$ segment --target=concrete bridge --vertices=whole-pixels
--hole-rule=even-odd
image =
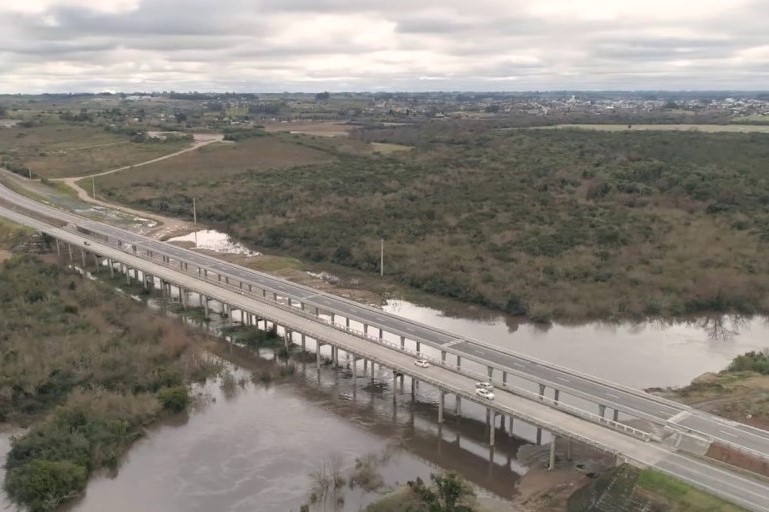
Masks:
[[[148,275],[166,291],[174,290],[186,305],[192,292],[207,312],[210,303],[249,326],[268,328],[268,324],[284,328],[288,339],[306,348],[312,346],[319,361],[322,346],[330,345],[332,358],[338,358],[340,351],[352,356],[352,372],[365,371],[377,364],[409,377],[413,385],[420,381],[440,389],[438,421],[443,422],[445,394],[452,394],[460,408],[462,400],[476,401],[486,407],[488,422],[494,425],[518,418],[565,439],[575,439],[615,455],[620,459],[641,467],[653,467],[751,510],[769,511],[769,485],[761,480],[735,472],[686,452],[703,452],[714,439],[759,457],[769,457],[769,433],[717,418],[642,392],[448,333],[299,285],[36,203],[0,187],[0,198],[15,209],[0,207],[1,216],[52,236],[60,255],[79,256],[81,265],[106,263],[111,272],[122,271],[128,280],[136,278],[148,284]],[[495,401],[484,400],[474,393],[476,380],[491,380],[497,388]],[[428,369],[414,366],[415,355],[427,356],[433,364]],[[496,428],[490,428],[488,442],[493,447]],[[626,420],[637,419],[630,427]]]

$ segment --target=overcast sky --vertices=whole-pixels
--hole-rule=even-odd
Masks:
[[[409,90],[706,89],[769,89],[769,0],[0,0],[0,93],[87,91],[278,91]]]

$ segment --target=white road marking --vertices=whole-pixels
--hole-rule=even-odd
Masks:
[[[556,375],[556,379],[557,379],[563,382],[570,382],[572,381],[563,377],[557,376]]]
[[[721,430],[720,431],[720,432],[729,436],[737,438],[740,436]]]

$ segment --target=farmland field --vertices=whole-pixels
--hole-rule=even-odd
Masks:
[[[30,128],[15,127],[0,130],[0,157],[7,167],[27,167],[36,175],[47,178],[57,178],[75,176],[81,176],[142,162],[177,151],[187,146],[188,142],[142,143],[132,143],[127,135],[110,133],[101,128],[92,126],[78,126],[54,124]]]

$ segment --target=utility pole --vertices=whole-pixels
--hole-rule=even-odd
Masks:
[[[95,178],[92,177],[92,198],[95,199],[96,199],[95,190]]]
[[[31,168],[28,168],[29,179],[32,180],[32,173]]]
[[[383,276],[383,260],[384,244],[384,240],[382,237],[380,240],[380,277]]]

